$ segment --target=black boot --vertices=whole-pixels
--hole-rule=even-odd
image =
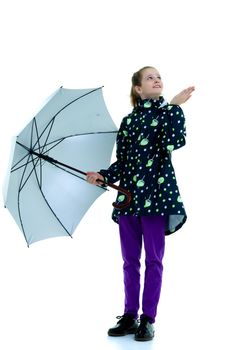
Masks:
[[[129,334],[134,334],[136,331],[138,327],[138,323],[137,320],[135,320],[134,316],[129,314],[125,314],[122,316],[118,316],[117,319],[119,319],[119,320],[116,325],[108,330],[108,335],[111,336],[123,336]]]
[[[148,317],[143,317],[145,318],[141,319],[140,324],[135,334],[135,340],[138,341],[148,341],[153,339],[154,335],[154,328],[152,322],[151,324]]]

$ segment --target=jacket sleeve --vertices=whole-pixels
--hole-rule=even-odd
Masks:
[[[169,153],[185,145],[186,141],[185,139],[186,135],[185,119],[184,114],[180,106],[178,105],[172,105],[170,104],[165,107],[166,111],[164,115],[162,129],[162,148],[168,152]]]
[[[120,180],[122,172],[126,159],[126,154],[128,139],[127,123],[125,122],[125,118],[124,118],[121,123],[120,128],[117,134],[116,143],[116,159],[117,159],[113,164],[112,163],[108,169],[102,169],[98,172],[106,179],[104,180],[109,183],[114,183]]]

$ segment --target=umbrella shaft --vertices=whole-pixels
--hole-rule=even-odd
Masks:
[[[35,155],[40,158],[45,160],[51,163],[53,163],[63,166],[67,168],[75,171],[80,173],[84,175],[88,175],[86,173],[78,169],[61,162],[57,161],[59,160],[52,159],[54,158],[47,156],[49,155],[43,155],[45,154],[38,153],[32,150],[30,150],[30,153]]]
[[[72,170],[86,176],[87,174],[87,173],[66,164],[58,161],[54,159],[53,158],[43,154],[35,152],[34,150],[30,149],[28,153],[33,154],[40,158],[53,164],[57,164]],[[131,194],[126,190],[122,188],[111,183],[106,183],[105,181],[99,180],[98,181],[98,182],[111,187],[125,194],[127,199],[125,204],[121,204],[113,203],[113,205],[115,208],[122,209],[128,206],[131,200]]]

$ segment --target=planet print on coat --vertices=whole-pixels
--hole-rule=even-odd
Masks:
[[[151,124],[149,125],[156,127],[158,124],[158,120],[157,119],[153,119]]]
[[[144,104],[145,109],[146,108],[150,108],[152,105],[152,103],[151,102],[147,100]]]
[[[146,167],[151,167],[153,164],[153,159],[149,159],[147,162]]]
[[[146,146],[149,142],[148,135],[145,139],[144,137],[140,143],[141,146]]]
[[[160,177],[159,179],[158,177],[158,183],[159,185],[163,183],[164,183],[165,180],[164,177]]]
[[[151,196],[150,194],[150,197],[146,199],[144,204],[144,208],[150,207],[152,203],[151,199],[150,201]]]
[[[119,195],[117,198],[118,203],[119,202],[123,202],[124,201],[126,196],[124,195]]]
[[[137,181],[137,187],[143,187],[145,185],[145,181],[143,180],[144,178],[143,176],[143,178]]]

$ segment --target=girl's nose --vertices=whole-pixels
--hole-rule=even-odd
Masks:
[[[151,75],[151,80],[153,80],[153,82],[157,82],[158,81],[158,77],[155,75]]]

